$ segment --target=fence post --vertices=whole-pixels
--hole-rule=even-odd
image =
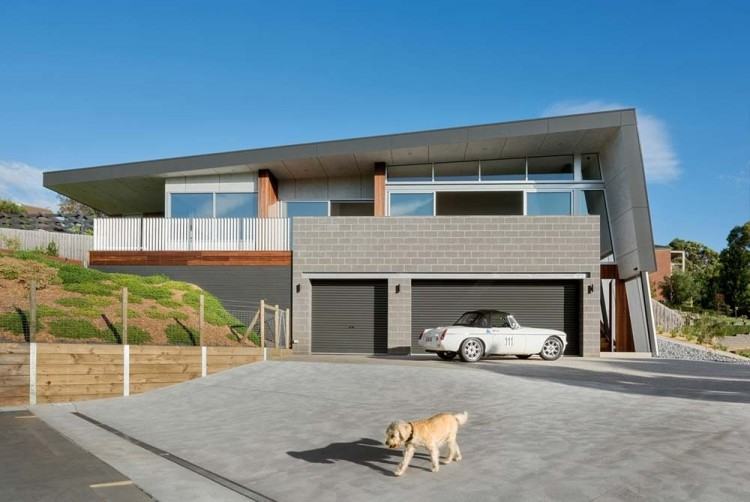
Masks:
[[[260,345],[261,349],[265,348],[265,301],[261,298],[260,303],[259,317],[260,331],[259,329],[260,337]]]
[[[203,336],[204,330],[204,322],[205,302],[205,298],[203,293],[199,297],[199,319],[198,323],[199,323],[198,329],[199,335],[199,345],[202,347],[204,344]]]
[[[121,341],[122,345],[128,345],[128,288],[123,286],[122,291],[122,301],[121,299],[122,311],[121,315],[122,321],[122,326]]]
[[[278,305],[275,305],[274,316],[274,349],[279,349],[279,342],[280,320],[280,310]]]
[[[285,348],[289,348],[292,344],[292,340],[290,330],[291,325],[290,316],[290,308],[286,308],[285,313],[285,334],[286,338],[285,342]]]
[[[35,280],[30,281],[29,296],[29,321],[28,319],[29,327],[29,342],[34,342],[37,329],[37,308],[36,287],[37,285]]]

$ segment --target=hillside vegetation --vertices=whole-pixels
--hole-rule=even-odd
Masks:
[[[69,341],[99,343],[119,343],[121,332],[121,289],[126,286],[129,292],[128,319],[128,342],[132,344],[161,344],[198,345],[198,308],[200,294],[205,296],[205,319],[203,336],[205,345],[238,345],[246,327],[225,309],[216,297],[192,284],[171,280],[164,275],[142,276],[97,271],[38,252],[18,251],[0,255],[0,340],[24,342],[28,335],[29,285],[32,280],[36,280],[38,313],[36,342],[58,342]]]

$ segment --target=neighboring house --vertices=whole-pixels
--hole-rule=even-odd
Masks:
[[[299,352],[418,353],[416,339],[424,328],[453,322],[464,309],[491,308],[513,312],[522,324],[565,330],[571,354],[593,356],[604,350],[655,351],[647,274],[656,269],[651,225],[635,109],[624,110],[220,153],[44,173],[44,186],[116,218],[96,219],[91,264],[102,269],[146,274],[160,273],[199,284],[226,301],[247,301],[248,308],[261,298],[292,308],[294,349]]]
[[[655,250],[656,270],[652,272],[649,276],[651,290],[655,299],[662,302],[666,299],[663,294],[662,287],[664,280],[672,275],[676,271],[684,272],[686,265],[686,256],[685,251],[679,250],[674,250],[668,246],[656,245]]]

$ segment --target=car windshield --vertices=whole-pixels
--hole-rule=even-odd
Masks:
[[[479,327],[488,327],[487,317],[481,312],[466,312],[453,324],[456,326]]]

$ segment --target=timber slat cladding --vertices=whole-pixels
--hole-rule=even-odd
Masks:
[[[291,259],[292,255],[290,251],[90,251],[90,265],[186,265],[243,266],[255,266],[270,265],[287,266],[291,265]]]
[[[29,374],[30,370],[29,361],[29,344],[8,343],[10,344],[0,344],[0,406],[7,406],[24,404],[28,404],[29,394]]]

